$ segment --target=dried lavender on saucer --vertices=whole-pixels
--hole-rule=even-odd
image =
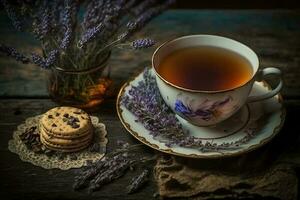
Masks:
[[[137,117],[136,122],[142,123],[146,129],[148,129],[153,138],[162,142],[167,146],[179,146],[183,147],[196,148],[200,151],[205,152],[215,152],[219,150],[225,150],[237,148],[241,145],[246,143],[255,136],[254,135],[248,134],[244,137],[236,141],[218,144],[212,141],[204,141],[201,139],[190,135],[185,131],[183,129],[174,114],[164,102],[159,92],[155,79],[150,70],[146,68],[143,73],[143,80],[138,82],[138,86],[134,86],[128,91],[128,95],[124,95],[121,100],[121,104],[123,105]]]

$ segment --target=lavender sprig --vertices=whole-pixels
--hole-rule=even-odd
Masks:
[[[16,30],[21,31],[22,29],[21,21],[20,21],[19,17],[16,12],[14,8],[10,4],[7,0],[1,0],[1,1],[3,5],[5,10],[6,10],[7,14],[10,19],[12,23],[12,24]]]
[[[144,38],[146,39],[138,39],[133,41],[131,45],[134,49],[138,49],[147,48],[153,46],[155,43],[155,41],[149,38]]]
[[[103,15],[104,15],[102,22],[97,25],[96,26],[89,29],[83,34],[81,38],[78,42],[78,47],[81,48],[85,46],[86,46],[86,44],[90,42],[97,37],[102,39],[103,40],[107,39],[106,36],[108,36],[112,34],[118,27],[117,19],[121,16],[123,9],[123,7],[126,1],[125,0],[121,0],[119,1],[113,5],[110,1],[106,2],[104,10],[102,14]]]
[[[72,22],[72,17],[73,13],[72,12],[74,11],[74,7],[75,7],[71,0],[65,0],[65,7],[62,22],[63,20],[63,25],[64,33],[60,46],[60,47],[62,50],[66,50],[69,46],[71,41],[72,33],[73,35]]]
[[[148,1],[143,1],[138,5],[131,10],[132,13],[136,16],[140,15],[140,14],[146,10],[151,6],[157,2],[157,0],[146,0]]]
[[[97,162],[85,171],[83,171],[80,175],[75,177],[75,181],[73,187],[76,190],[82,189],[88,185],[88,181],[94,178],[97,175],[102,173],[99,173],[107,169],[117,162],[119,162],[122,158],[123,154],[119,154],[111,158],[105,158]]]
[[[24,55],[18,52],[15,48],[7,46],[3,44],[0,44],[0,53],[6,54],[5,55],[13,58],[17,61],[19,61],[23,63],[24,64],[28,64],[30,61],[30,59]]]
[[[82,27],[86,29],[89,29],[97,24],[99,24],[100,20],[102,19],[103,15],[101,14],[104,8],[105,2],[104,0],[94,1],[96,0],[90,0],[88,4],[86,10],[82,24]]]
[[[150,70],[145,70],[143,75],[145,81],[140,81],[137,86],[133,86],[131,90],[129,90],[129,95],[126,95],[122,98],[121,103],[138,118],[135,121],[143,123],[146,129],[150,130],[150,134],[154,136],[152,137],[162,136],[166,137],[171,136],[178,138],[184,138],[187,134],[183,130],[180,124],[173,113],[169,112],[169,108],[163,101],[160,95],[155,79],[151,74]]]
[[[45,37],[50,31],[51,26],[50,23],[50,12],[47,1],[44,1],[44,6],[41,7],[42,16],[40,26],[40,38],[42,41]]]
[[[117,161],[119,162],[115,161],[113,163],[109,169],[102,173],[99,173],[91,182],[89,189],[91,192],[98,190],[105,184],[117,179],[125,174],[125,172],[130,166],[135,161],[127,159],[125,155],[124,157],[125,158]]]
[[[42,58],[42,57],[35,53],[32,53],[32,54],[31,58],[33,63],[43,68],[44,69],[49,69],[55,62],[57,58],[58,54],[58,50],[54,49],[56,50],[53,50],[49,52],[47,57],[46,58]]]
[[[75,181],[73,185],[73,190],[79,190],[88,187],[90,192],[100,189],[103,185],[111,182],[117,179],[125,174],[127,170],[133,167],[136,163],[149,161],[156,158],[144,156],[144,157],[139,156],[134,153],[135,150],[139,150],[140,147],[143,147],[143,144],[131,145],[124,141],[117,140],[118,148],[112,152],[108,153],[105,157],[100,160],[88,165],[85,169],[81,170],[81,172],[75,176]]]
[[[39,40],[44,41],[45,39],[45,38],[51,30],[53,21],[52,18],[53,17],[50,12],[50,5],[48,1],[43,1],[43,2],[39,7],[37,12],[34,16],[33,25],[32,23],[33,32],[34,36]]]
[[[82,36],[81,38],[78,42],[78,47],[81,48],[83,47],[89,42],[93,39],[96,38],[97,34],[102,30],[103,30],[103,24],[99,24],[98,26],[88,29]]]
[[[129,21],[126,26],[127,26],[127,30],[122,34],[122,39],[125,40],[130,37],[133,33],[139,30],[143,27],[152,19],[163,12],[166,9],[176,1],[174,0],[167,0],[164,4],[151,8],[144,13],[142,14],[134,20],[133,21]]]
[[[127,188],[127,192],[130,194],[134,193],[135,192],[141,188],[141,187],[145,185],[145,183],[149,180],[148,178],[149,174],[149,170],[145,169],[147,170],[144,170],[141,174],[136,177],[133,178],[130,184]]]

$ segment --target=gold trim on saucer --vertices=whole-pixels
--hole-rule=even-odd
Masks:
[[[191,158],[205,158],[209,159],[225,157],[231,157],[247,153],[256,149],[259,147],[264,145],[270,141],[278,134],[282,127],[284,123],[286,114],[286,111],[283,106],[283,99],[281,94],[280,93],[276,95],[279,104],[280,103],[281,104],[281,108],[280,123],[277,127],[274,128],[272,133],[269,137],[262,140],[257,144],[254,144],[245,149],[239,150],[241,151],[231,153],[227,152],[216,152],[219,154],[210,155],[188,154],[184,154],[176,152],[169,148],[167,149],[161,149],[158,145],[151,143],[141,136],[136,132],[132,130],[130,124],[129,124],[123,119],[122,114],[123,111],[121,107],[121,98],[124,94],[125,92],[125,88],[130,85],[130,83],[138,77],[144,70],[143,71],[134,76],[127,81],[121,88],[117,97],[116,106],[117,113],[120,120],[122,124],[128,132],[138,140],[148,146],[156,150],[166,153],[178,156],[186,157]],[[263,82],[263,86],[268,88],[270,91],[271,87],[264,80]]]

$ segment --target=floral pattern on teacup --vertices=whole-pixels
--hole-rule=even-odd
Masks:
[[[206,99],[199,103],[195,103],[195,101],[194,100],[190,100],[187,98],[184,100],[177,98],[175,102],[175,108],[174,106],[175,111],[184,116],[188,118],[194,118],[196,117],[206,121],[214,120],[225,115],[226,115],[234,110],[236,106],[233,106],[231,102],[232,102],[233,98],[230,96],[228,96],[221,100],[214,101],[207,99]]]

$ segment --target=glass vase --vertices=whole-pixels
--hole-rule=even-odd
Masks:
[[[47,85],[49,94],[54,101],[62,105],[74,106],[85,110],[90,111],[95,110],[103,101],[106,98],[112,83],[110,76],[110,69],[108,63],[110,57],[110,53],[103,57],[97,66],[83,69],[66,69],[58,67],[53,67],[48,73],[48,81]]]

